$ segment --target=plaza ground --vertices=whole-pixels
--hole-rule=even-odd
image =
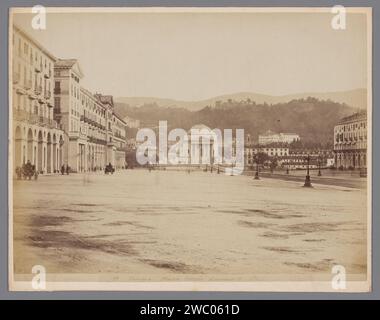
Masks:
[[[14,181],[14,270],[16,275],[30,274],[33,265],[43,265],[49,274],[77,274],[90,279],[104,279],[109,281],[156,280],[255,280],[267,277],[282,279],[314,279],[319,276],[330,279],[332,265],[337,264],[344,266],[350,277],[365,279],[367,255],[367,203],[365,186],[357,188],[314,183],[314,188],[303,188],[301,182],[267,178],[256,180],[249,176],[231,176],[207,172],[165,171],[136,169],[119,171],[112,175],[105,175],[101,173],[41,176],[37,181]]]

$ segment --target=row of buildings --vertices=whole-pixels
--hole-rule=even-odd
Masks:
[[[249,168],[253,167],[256,163],[255,155],[259,153],[267,154],[268,158],[264,165],[270,166],[273,159],[276,159],[276,166],[286,169],[292,170],[299,169],[306,169],[309,164],[309,168],[329,168],[334,167],[334,155],[332,150],[310,149],[292,149],[283,145],[275,146],[276,145],[268,146],[263,146],[259,145],[255,146],[251,145],[247,145],[245,149],[245,165]]]
[[[255,147],[249,135],[247,137],[245,152],[245,162],[248,167],[254,165],[255,161],[254,155],[258,153],[264,153],[270,158],[276,158],[277,164],[283,168],[294,169],[304,169],[309,165],[310,168],[326,167],[332,167],[340,169],[365,169],[367,166],[367,112],[364,110],[341,119],[334,128],[334,146],[333,150],[306,149],[290,149],[288,145],[290,142],[301,140],[297,134],[285,134],[281,133],[277,134],[269,131],[262,135],[259,135],[259,143]]]
[[[83,172],[93,170],[102,169],[110,163],[117,168],[123,168],[125,165],[126,136],[126,122],[116,114],[112,96],[97,93],[93,94],[81,85],[81,81],[84,76],[76,59],[61,59],[57,58],[17,26],[13,26],[12,42],[12,96],[13,118],[13,163],[15,169],[30,161],[39,173],[53,173],[58,172],[63,164],[69,166],[72,172]]]
[[[367,119],[366,112],[363,111],[341,119],[334,129],[334,149],[306,148],[294,148],[290,147],[289,142],[280,141],[282,142],[267,144],[255,144],[249,135],[246,136],[244,155],[246,169],[254,167],[256,163],[256,159],[255,155],[259,153],[263,153],[268,157],[264,164],[269,167],[275,159],[276,167],[290,170],[312,168],[310,169],[325,168],[352,169],[365,169],[367,165]],[[194,151],[199,149],[199,156],[201,156],[204,145],[207,150],[211,150],[210,156],[212,161],[213,155],[212,151],[213,147],[211,129],[201,123],[191,128],[194,129],[205,130],[205,132],[210,132],[210,136],[199,138],[199,141],[190,143],[183,147],[187,149],[180,152],[186,155],[186,159],[180,159],[180,163],[187,163],[195,156]],[[136,151],[137,145],[135,139],[129,139],[127,142],[127,148]],[[290,141],[297,141],[299,138]]]
[[[288,144],[300,140],[300,136],[298,134],[294,133],[277,133],[273,132],[269,129],[268,131],[264,133],[259,135],[258,139],[259,145],[267,145],[276,143],[283,144]]]

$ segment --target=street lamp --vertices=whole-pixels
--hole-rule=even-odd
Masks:
[[[307,164],[307,174],[305,178],[304,188],[305,187],[312,187],[310,177],[309,171],[310,161],[310,155],[308,154],[307,158],[306,156]]]
[[[322,176],[321,169],[321,165],[322,159],[320,154],[318,157],[318,176]]]
[[[256,166],[256,170],[254,178],[256,180],[260,180],[259,175],[259,164],[260,154],[261,148],[260,150],[260,145],[259,145],[257,150],[254,156],[253,157],[255,158]]]
[[[254,179],[256,180],[260,180],[259,175],[259,164],[257,159],[256,161],[256,170]]]

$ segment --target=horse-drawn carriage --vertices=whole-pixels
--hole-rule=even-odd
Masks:
[[[113,167],[111,163],[109,163],[105,168],[104,172],[106,173],[104,174],[109,174],[109,173],[113,174],[115,172],[115,168]]]
[[[17,167],[16,170],[16,175],[18,180],[25,179],[31,180],[32,178],[32,177],[36,180],[38,177],[38,173],[35,167],[35,165],[33,165],[29,162],[26,162],[28,163],[22,165],[22,167]]]

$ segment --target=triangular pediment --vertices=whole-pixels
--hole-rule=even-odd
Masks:
[[[81,78],[83,77],[83,73],[81,69],[78,61],[77,61],[73,64],[72,69],[72,71],[76,74]]]

